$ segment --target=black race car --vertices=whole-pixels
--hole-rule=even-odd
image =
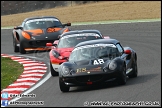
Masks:
[[[127,75],[130,78],[137,77],[138,72],[137,65],[137,54],[132,48],[128,47],[123,47],[118,40],[109,38],[111,39],[103,39],[93,40],[82,42],[76,45],[74,49],[70,54],[68,62],[65,62],[60,65],[59,70],[59,82],[60,90],[63,92],[68,92],[70,88],[70,87],[75,86],[90,85],[99,84],[110,81],[111,80],[115,80],[120,84],[122,85],[126,84],[127,79]]]
[[[46,43],[49,42],[54,42],[54,41],[59,39],[59,35],[63,34],[62,33],[70,31],[71,30],[67,27],[65,26],[71,26],[71,23],[62,24],[60,20],[58,18],[51,16],[43,16],[41,17],[36,17],[26,18],[22,23],[20,26],[14,27],[13,32],[12,30],[13,44],[14,52],[21,52],[19,53],[24,54],[27,52],[25,51],[34,50],[50,50],[50,47],[46,47]]]

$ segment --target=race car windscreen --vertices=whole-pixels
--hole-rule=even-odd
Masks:
[[[75,48],[72,52],[69,58],[69,61],[75,61],[88,60],[99,59],[103,58],[102,59],[106,58],[110,60],[114,59],[116,57],[120,56],[120,54],[117,48],[114,44],[93,44],[95,45],[90,45],[82,46]]]
[[[57,47],[60,48],[67,48],[76,46],[78,43],[85,41],[98,39],[102,39],[102,38],[99,34],[95,33],[82,33],[78,34],[73,34],[64,36],[61,38],[60,39]]]
[[[36,19],[28,20],[24,25],[24,30],[28,30],[39,29],[46,29],[46,28],[54,26],[55,27],[61,27],[62,28],[63,27],[61,22],[59,20],[52,18],[44,18],[42,19]]]

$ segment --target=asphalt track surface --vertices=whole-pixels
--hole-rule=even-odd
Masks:
[[[97,29],[101,31],[103,35],[119,40],[123,46],[128,46],[132,48],[137,52],[138,74],[137,78],[128,79],[126,85],[120,86],[114,82],[110,82],[104,86],[100,87],[101,86],[83,87],[71,87],[69,92],[63,93],[60,91],[59,86],[58,77],[51,77],[44,83],[39,87],[28,94],[36,94],[36,98],[22,98],[16,101],[44,101],[44,105],[39,105],[36,107],[84,107],[84,103],[87,102],[99,101],[104,102],[139,102],[143,102],[150,105],[154,102],[159,102],[161,107],[161,21],[156,22],[151,22],[131,23],[113,24],[91,25],[70,26],[71,30],[84,29]],[[13,51],[11,34],[12,30],[1,30],[1,53],[6,54],[15,54],[19,55],[19,53],[14,53]],[[31,56],[35,56],[48,63],[49,61],[48,52],[31,52],[24,55]],[[12,107],[18,107],[20,106],[25,107],[22,105],[17,106],[13,105]],[[35,107],[35,105],[32,106]]]

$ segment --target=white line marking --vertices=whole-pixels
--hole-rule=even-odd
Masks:
[[[38,61],[23,61],[18,63],[21,63],[19,64],[31,63],[38,63]]]
[[[25,68],[24,69],[24,70],[28,70],[35,69],[41,69],[44,70],[42,69],[46,70],[48,68],[46,67],[27,67]]]
[[[1,56],[4,57],[11,57],[9,56]]]
[[[27,66],[40,65],[45,66],[46,64],[34,63],[30,63],[32,64],[23,64],[23,66]]]
[[[26,73],[35,72],[46,72],[48,70],[27,70],[29,71],[25,71],[22,73]]]
[[[12,60],[17,61],[32,61],[34,60],[28,59],[12,59],[11,57]]]
[[[28,76],[43,76],[45,74],[28,74],[24,75],[19,75],[23,77]]]
[[[32,85],[36,83],[24,82],[20,82],[22,83],[14,83],[8,86],[12,86],[25,85]]]
[[[45,66],[27,66],[27,68],[48,68]]]
[[[38,57],[29,56],[25,56],[27,55],[23,56],[25,55],[17,55],[15,56],[19,56],[27,58],[36,58]]]
[[[17,59],[22,58],[24,57],[11,57],[11,59]]]
[[[2,92],[7,91],[5,92],[10,91],[16,90],[23,91],[29,88],[5,88],[7,89],[3,89]]]
[[[40,80],[40,78],[20,78],[22,79],[18,79],[15,81],[19,81],[30,80],[35,80],[33,81],[37,80],[36,81]]]

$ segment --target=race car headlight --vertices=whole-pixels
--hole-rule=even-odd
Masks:
[[[68,57],[60,56],[58,56],[58,59],[63,60],[68,60]]]
[[[57,58],[60,56],[58,52],[54,51],[52,51],[53,56]]]
[[[62,71],[63,75],[68,76],[66,75],[70,75],[70,69],[68,67],[64,66],[63,65],[63,70]]]
[[[111,61],[108,67],[109,67],[110,70],[115,70],[117,66],[117,63],[115,61]]]

